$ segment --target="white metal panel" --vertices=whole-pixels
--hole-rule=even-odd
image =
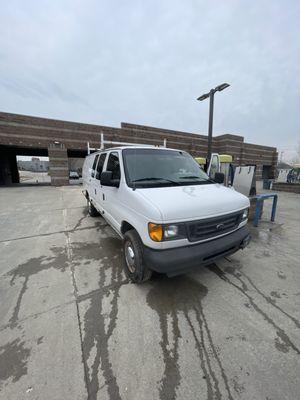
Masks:
[[[240,166],[236,168],[233,182],[233,186],[235,190],[245,195],[245,196],[249,196],[255,171],[255,166]]]
[[[278,172],[278,176],[276,180],[276,182],[281,182],[285,183],[287,182],[287,178],[288,174],[289,173],[291,169],[280,169]]]

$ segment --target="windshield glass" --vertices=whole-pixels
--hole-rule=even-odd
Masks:
[[[123,157],[127,184],[132,187],[154,187],[167,186],[190,185],[206,184],[213,183],[195,160],[187,152],[159,149],[138,149],[127,149],[123,150]]]

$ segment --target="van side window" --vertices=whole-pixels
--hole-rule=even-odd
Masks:
[[[104,153],[100,154],[100,155],[97,167],[96,179],[100,180],[101,175],[103,168],[106,157],[106,153]]]
[[[112,171],[112,179],[120,179],[120,168],[119,157],[118,153],[114,152],[115,153],[110,153],[109,156],[106,169],[108,171]]]
[[[95,175],[95,171],[97,163],[99,156],[98,154],[97,154],[94,160],[91,173],[91,177],[95,178],[94,177]]]

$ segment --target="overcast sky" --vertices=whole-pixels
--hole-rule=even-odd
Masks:
[[[207,133],[208,102],[196,102],[197,97],[219,83],[228,82],[232,86],[215,96],[214,134],[230,133],[244,135],[248,142],[273,145],[291,155],[300,138],[300,1],[224,0],[213,1],[171,0],[95,0],[1,1],[0,48],[0,110],[2,111],[106,125],[119,126],[122,121],[201,133]]]

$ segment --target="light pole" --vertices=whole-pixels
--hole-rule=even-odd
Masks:
[[[217,91],[221,91],[231,86],[227,83],[223,83],[210,90],[209,92],[204,94],[197,98],[198,101],[202,101],[209,97],[210,102],[209,107],[209,113],[208,134],[208,144],[207,163],[207,168],[208,166],[211,158],[212,148],[212,143],[213,123],[214,99],[214,95]]]

